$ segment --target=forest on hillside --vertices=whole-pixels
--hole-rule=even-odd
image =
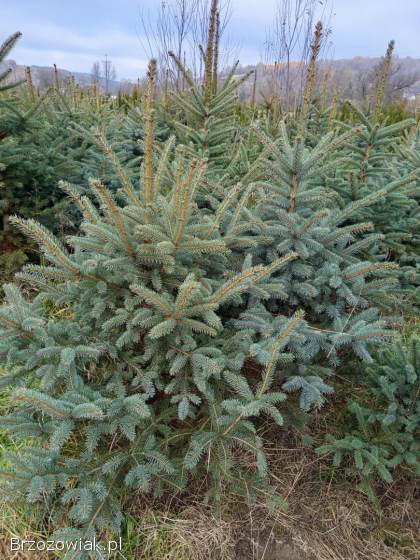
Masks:
[[[301,27],[305,56],[299,65],[273,62],[263,80],[261,72],[222,62],[223,6],[215,0],[203,3],[207,11],[194,64],[164,41],[160,52],[150,59],[146,78],[113,96],[97,83],[81,84],[53,69],[51,86],[37,88],[30,67],[18,81],[9,67],[0,74],[0,498],[0,549],[4,558],[227,560],[415,560],[420,554],[418,497],[420,404],[420,254],[420,121],[414,105],[397,93],[393,40],[356,99],[332,80],[333,72],[320,59],[329,33],[322,21],[305,20]],[[16,31],[0,46],[0,64],[9,58],[22,33]]]

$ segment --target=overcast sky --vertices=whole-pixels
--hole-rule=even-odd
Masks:
[[[148,55],[143,50],[140,38],[141,30],[139,15],[141,8],[152,13],[161,0],[0,0],[0,40],[17,30],[23,31],[23,36],[11,57],[21,64],[49,66],[55,63],[60,67],[73,71],[89,72],[94,61],[103,59],[105,53],[114,62],[119,78],[133,79],[143,75]],[[384,53],[388,41],[392,38],[396,40],[396,52],[401,56],[420,57],[420,0],[334,0],[331,22],[333,47],[331,51],[334,58],[346,58],[356,56],[379,56]],[[277,0],[232,0],[233,12],[229,27],[229,35],[238,47],[238,55],[244,65],[261,60],[266,32],[270,25]]]

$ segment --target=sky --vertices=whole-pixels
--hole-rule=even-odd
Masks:
[[[135,79],[144,74],[149,54],[145,52],[140,21],[140,12],[149,13],[153,19],[159,0],[0,0],[0,41],[18,29],[24,34],[10,56],[19,64],[51,66],[55,63],[61,68],[76,72],[90,72],[93,62],[100,60],[107,54],[116,67],[118,78]],[[350,58],[354,56],[380,56],[385,52],[388,41],[394,38],[396,42],[396,53],[400,56],[420,57],[420,0],[327,0],[333,3],[330,24],[332,30],[330,55],[334,58]],[[232,0],[232,16],[229,23],[228,35],[242,64],[256,63],[261,59],[267,31],[271,25],[274,11],[278,0]]]

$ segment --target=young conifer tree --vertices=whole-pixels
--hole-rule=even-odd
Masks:
[[[156,167],[152,101],[154,62],[149,66],[148,108],[144,163],[140,190],[126,175],[110,149],[107,154],[114,159],[121,182],[122,205],[99,180],[91,180],[90,187],[99,207],[68,182],[61,185],[78,206],[83,217],[79,235],[67,237],[65,244],[32,219],[13,218],[18,228],[38,245],[45,264],[26,266],[19,278],[36,292],[29,300],[16,285],[5,285],[6,301],[0,310],[1,335],[0,354],[7,367],[0,384],[14,387],[15,409],[0,422],[12,435],[32,443],[9,455],[10,467],[1,473],[11,487],[11,496],[23,495],[31,502],[42,501],[48,505],[61,539],[91,539],[107,528],[118,530],[122,518],[121,501],[128,488],[159,494],[167,488],[174,492],[184,488],[189,477],[204,471],[211,475],[213,496],[218,497],[222,486],[228,484],[252,497],[267,470],[262,444],[254,423],[262,413],[283,424],[279,405],[287,396],[273,385],[278,364],[295,359],[288,346],[295,348],[307,338],[303,316],[299,310],[290,317],[279,317],[268,341],[260,349],[253,329],[239,331],[221,314],[224,307],[242,310],[247,293],[259,301],[279,294],[281,287],[269,277],[296,257],[292,252],[266,265],[253,265],[250,256],[243,258],[239,270],[231,267],[229,254],[256,244],[240,210],[245,203],[239,189],[235,187],[213,214],[194,203],[206,175],[206,161],[186,159],[184,146],[177,146],[172,160],[173,138],[167,144]],[[260,379],[247,380],[242,368],[246,358],[257,354],[262,367]],[[254,457],[254,472],[240,471],[240,453]],[[83,553],[69,557],[84,558]]]
[[[210,12],[208,37],[206,51],[202,50],[204,69],[204,76],[202,84],[195,83],[190,73],[174,53],[169,52],[189,88],[187,93],[173,93],[173,99],[181,111],[178,119],[173,122],[177,137],[187,148],[187,153],[192,157],[205,158],[213,174],[224,174],[240,146],[239,122],[237,116],[237,91],[241,84],[248,79],[252,71],[236,80],[235,74],[239,61],[234,64],[228,74],[221,80],[219,74],[220,26],[220,19],[218,7],[218,0],[212,0]]]
[[[420,131],[418,126],[406,135],[403,143],[396,148],[397,156],[393,166],[396,178],[409,172],[417,175],[417,182],[413,182],[411,190],[401,193],[397,205],[389,207],[390,219],[381,219],[381,227],[385,234],[390,253],[400,264],[400,272],[399,277],[400,285],[409,305],[418,310],[420,309],[420,253],[419,249],[420,243],[420,190],[419,186],[420,178]]]
[[[325,174],[323,183],[339,195],[339,203],[342,208],[350,202],[355,202],[388,188],[390,184],[397,180],[396,187],[389,190],[373,204],[359,209],[350,219],[353,224],[359,221],[370,221],[373,225],[374,231],[383,237],[369,250],[372,260],[382,261],[392,259],[403,264],[403,269],[399,274],[401,287],[410,305],[414,302],[418,279],[414,263],[417,250],[416,239],[418,208],[419,166],[415,154],[415,146],[404,145],[403,132],[410,138],[414,136],[408,132],[413,131],[415,138],[415,120],[411,118],[404,119],[393,124],[388,124],[384,112],[384,100],[391,67],[394,42],[391,41],[376,79],[371,98],[371,107],[365,110],[352,103],[347,103],[354,124],[338,123],[340,127],[350,131],[356,122],[363,126],[361,134],[343,147],[340,156],[347,156],[347,160],[338,161],[333,172]]]
[[[55,206],[55,223],[57,223],[58,198],[54,186],[60,176],[60,169],[70,176],[70,164],[63,134],[64,123],[55,112],[46,110],[47,95],[36,99],[27,94],[26,88],[20,87],[26,80],[15,81],[11,79],[12,68],[7,68],[0,76],[0,279],[5,282],[27,259],[28,246],[9,224],[9,217],[18,210],[26,217],[37,214],[44,222],[48,222],[48,213],[50,208]],[[4,60],[22,34],[17,32],[4,42],[0,49],[0,63]],[[53,126],[60,120],[59,125]]]
[[[322,178],[337,166],[344,165],[347,160],[341,149],[362,134],[364,129],[357,126],[343,133],[333,129],[313,146],[313,135],[308,134],[308,120],[322,29],[318,23],[312,45],[312,55],[307,70],[307,83],[297,126],[288,127],[284,121],[280,124],[278,136],[273,139],[259,126],[255,126],[255,134],[263,146],[260,162],[256,167],[260,179],[249,185],[257,194],[253,213],[263,225],[262,235],[266,235],[266,242],[258,244],[254,251],[256,262],[271,262],[292,251],[298,256],[274,275],[283,284],[283,299],[273,298],[263,303],[250,300],[245,320],[249,327],[268,333],[276,321],[272,314],[283,313],[288,309],[303,309],[307,321],[317,335],[312,337],[308,345],[301,347],[299,360],[282,371],[283,389],[300,391],[302,407],[307,410],[313,405],[322,403],[322,394],[330,390],[323,379],[332,373],[330,369],[324,367],[316,368],[315,363],[336,366],[345,348],[349,347],[359,358],[370,360],[369,345],[387,337],[387,318],[381,316],[375,304],[382,305],[388,290],[395,286],[395,264],[387,262],[371,262],[365,258],[365,251],[382,237],[372,232],[374,224],[351,219],[360,211],[412,180],[411,176],[397,179],[358,200],[340,207],[337,200],[323,184]]]
[[[19,276],[19,285],[31,287],[29,294],[14,284],[5,285],[6,300],[0,309],[0,359],[7,365],[0,384],[14,388],[15,407],[0,423],[15,437],[31,443],[9,457],[9,465],[1,473],[10,487],[10,496],[46,503],[62,539],[89,539],[120,527],[122,519],[121,503],[127,491],[146,492],[182,491],[194,475],[208,479],[210,497],[219,500],[226,485],[252,499],[262,490],[267,495],[267,464],[258,419],[266,418],[280,426],[294,421],[293,414],[321,406],[333,387],[328,381],[342,356],[354,355],[369,362],[372,345],[388,337],[391,318],[381,316],[376,306],[394,283],[393,263],[368,261],[365,251],[381,239],[368,220],[359,221],[359,213],[413,180],[414,175],[395,176],[383,186],[344,204],[325,182],[335,168],[348,165],[347,146],[364,136],[364,126],[341,132],[333,126],[323,139],[315,139],[309,124],[322,26],[316,27],[303,102],[296,122],[285,121],[268,131],[258,122],[247,136],[236,132],[235,99],[238,82],[232,73],[222,84],[218,71],[219,20],[216,0],[212,3],[204,82],[196,85],[180,61],[176,61],[190,87],[190,94],[175,96],[184,122],[174,124],[176,135],[159,142],[154,97],[155,61],[150,61],[141,127],[141,181],[119,156],[125,152],[119,136],[100,128],[101,109],[90,118],[85,146],[95,160],[85,164],[88,171],[104,169],[89,185],[89,193],[67,181],[60,184],[83,216],[78,234],[60,240],[33,219],[13,218],[16,227],[38,245],[43,264],[26,266]]]
[[[359,481],[357,487],[379,505],[375,491],[376,481],[381,480],[389,483],[393,480],[392,471],[402,464],[411,472],[419,474],[420,470],[418,433],[420,425],[420,405],[418,401],[418,395],[420,388],[420,341],[414,337],[406,344],[399,343],[384,347],[375,353],[374,361],[365,368],[365,397],[361,402],[353,400],[347,404],[351,413],[350,422],[343,437],[338,437],[328,434],[326,444],[317,449],[317,453],[332,453],[335,467],[343,466],[347,473]]]
[[[26,79],[30,78],[29,85],[11,90],[8,83],[0,94],[0,178],[2,184],[0,195],[0,258],[1,280],[6,282],[30,255],[34,259],[31,245],[10,226],[9,217],[17,212],[24,218],[36,216],[41,223],[52,228],[55,233],[61,233],[65,228],[68,232],[77,222],[78,216],[69,205],[62,192],[56,188],[58,181],[64,177],[71,182],[82,183],[85,175],[85,167],[80,161],[90,156],[86,137],[81,141],[72,128],[82,121],[88,124],[90,118],[94,121],[95,117],[84,99],[75,96],[73,86],[65,88],[51,87],[41,97],[36,94],[30,74],[28,71]],[[3,54],[11,48],[20,34],[15,34],[2,49]]]

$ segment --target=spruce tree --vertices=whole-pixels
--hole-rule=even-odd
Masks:
[[[216,0],[212,4],[203,83],[197,85],[179,60],[175,60],[189,87],[189,92],[174,95],[175,109],[155,101],[156,61],[149,64],[147,89],[140,104],[115,112],[114,102],[94,94],[86,97],[72,82],[64,92],[57,82],[48,94],[39,139],[55,138],[58,146],[52,153],[52,168],[69,179],[59,183],[82,217],[78,230],[61,238],[27,214],[10,221],[39,248],[40,264],[26,265],[14,284],[5,285],[6,300],[0,309],[0,359],[6,364],[0,385],[13,388],[14,408],[0,424],[26,445],[10,456],[3,472],[11,496],[46,503],[61,539],[89,539],[119,530],[123,517],[121,505],[127,492],[181,492],[194,476],[208,479],[208,498],[219,502],[225,485],[251,499],[261,494],[276,499],[277,491],[268,485],[268,470],[260,428],[261,419],[281,426],[294,425],[323,403],[333,390],[335,369],[342,360],[371,361],[374,347],[390,337],[395,320],[382,312],[396,283],[396,265],[374,252],[387,233],[376,231],[371,209],[397,192],[412,188],[417,179],[416,156],[409,171],[372,164],[354,198],[350,195],[361,148],[374,132],[367,123],[341,128],[329,116],[321,119],[329,131],[321,138],[311,119],[322,25],[316,25],[303,100],[297,117],[251,110],[243,127],[237,112],[235,67],[224,81],[218,73],[219,20]]]
[[[178,140],[186,145],[187,149],[191,156],[205,158],[212,172],[218,174],[225,173],[240,146],[239,122],[237,116],[237,91],[240,85],[250,77],[252,71],[236,80],[235,74],[239,61],[234,64],[226,77],[220,80],[218,63],[220,45],[218,0],[213,0],[211,4],[210,19],[206,50],[203,54],[204,70],[204,79],[201,85],[195,83],[190,73],[173,52],[169,52],[190,90],[185,93],[173,93],[172,96],[181,112],[173,122]]]
[[[24,493],[29,501],[46,500],[53,510],[57,527],[69,526],[62,534],[64,538],[91,538],[107,527],[117,530],[122,518],[120,507],[123,491],[116,491],[123,479],[126,486],[159,494],[166,487],[174,491],[185,487],[189,473],[199,472],[205,456],[210,456],[213,494],[220,495],[220,486],[229,482],[247,493],[254,493],[258,480],[267,473],[261,438],[257,434],[252,419],[264,413],[283,423],[278,405],[286,396],[273,387],[277,362],[293,359],[286,347],[304,325],[301,312],[279,321],[271,343],[264,351],[261,381],[248,382],[241,368],[253,342],[252,333],[238,331],[222,321],[221,308],[228,304],[241,306],[246,293],[251,292],[263,299],[278,293],[278,283],[270,281],[270,275],[295,257],[293,252],[265,266],[256,266],[246,257],[239,272],[229,268],[229,254],[238,242],[237,235],[222,235],[221,224],[225,220],[246,232],[241,215],[231,205],[238,195],[236,190],[213,215],[195,205],[196,192],[202,187],[207,168],[204,160],[187,161],[183,147],[178,147],[173,163],[168,156],[155,168],[150,85],[147,138],[141,191],[126,178],[120,186],[126,202],[121,205],[101,182],[93,179],[90,185],[100,209],[70,184],[62,184],[83,213],[80,235],[67,237],[66,243],[70,250],[45,228],[31,219],[13,218],[19,229],[39,245],[45,264],[26,266],[19,278],[38,292],[33,299],[27,299],[15,285],[5,285],[6,301],[0,312],[1,332],[1,355],[7,366],[1,384],[15,386],[16,409],[1,422],[12,434],[33,439],[33,444],[10,456],[11,470],[2,472],[14,490]],[[255,457],[255,476],[237,471],[236,449]],[[245,233],[241,245],[247,247]]]
[[[401,264],[401,270],[398,275],[400,280],[400,290],[404,295],[403,303],[407,308],[418,303],[418,291],[419,281],[416,266],[416,255],[418,251],[417,232],[419,225],[418,219],[419,163],[416,159],[416,150],[415,143],[406,142],[403,138],[413,139],[416,135],[415,119],[405,118],[390,124],[384,108],[384,102],[392,61],[394,42],[391,41],[377,74],[370,101],[370,106],[363,108],[351,103],[345,104],[353,123],[336,123],[342,128],[349,130],[355,123],[363,126],[363,132],[345,147],[342,155],[348,155],[348,160],[342,165],[337,165],[333,173],[328,174],[324,179],[326,185],[338,194],[341,206],[360,199],[382,189],[397,179],[403,180],[397,188],[389,190],[385,196],[378,199],[375,204],[362,208],[351,220],[369,220],[373,225],[374,231],[382,236],[370,251],[372,260],[382,261],[393,260]]]
[[[392,471],[400,465],[405,465],[411,471],[418,474],[420,470],[418,434],[420,427],[420,405],[418,399],[418,393],[420,389],[420,341],[414,337],[407,344],[397,343],[376,352],[372,364],[366,367],[365,386],[366,394],[362,401],[351,401],[348,406],[351,417],[351,425],[347,426],[344,437],[328,434],[327,443],[317,449],[318,454],[332,453],[335,467],[345,466],[346,472],[360,479],[358,488],[367,494],[372,500],[376,502],[375,486],[378,479],[389,483],[393,480]]]

